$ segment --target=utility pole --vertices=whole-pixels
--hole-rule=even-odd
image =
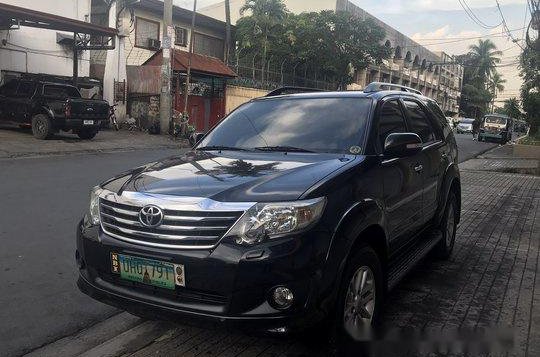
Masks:
[[[173,29],[172,24],[172,11],[173,7],[172,0],[164,0],[164,4],[163,21],[164,25],[162,41],[162,58],[161,79],[160,102],[160,130],[161,134],[167,134],[169,130],[171,115],[171,71],[171,48],[173,47],[171,37]]]
[[[186,81],[185,89],[184,94],[184,116],[188,115],[187,111],[189,94],[190,81],[191,77],[191,72],[192,56],[194,49],[194,34],[196,15],[197,4],[197,0],[194,0],[192,19],[190,30],[190,40],[188,58],[188,63]]]
[[[225,60],[225,64],[229,65],[229,61],[231,45],[231,27],[230,6],[230,0],[225,0],[225,6],[226,28],[226,33],[225,50],[225,54],[224,58]]]

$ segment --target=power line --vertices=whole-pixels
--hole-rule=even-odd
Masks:
[[[488,25],[481,20],[474,12],[466,2],[465,0],[458,0],[463,9],[472,20],[478,25],[486,29],[493,29],[501,25],[500,23],[494,26],[490,25]]]
[[[452,40],[475,39],[493,36],[500,36],[496,34],[485,34],[487,35],[482,35],[470,37],[471,36],[460,37],[456,37],[436,38],[423,38],[418,41],[427,40],[435,40],[433,41],[440,40]],[[515,32],[523,30],[527,28],[527,26],[510,30],[511,32]],[[499,37],[504,37],[504,35],[503,35]]]
[[[497,4],[497,8],[501,17],[502,21],[503,27],[508,36],[513,42],[518,44],[523,51],[524,49],[519,43],[517,39],[515,39],[510,31],[503,13],[500,7],[499,1],[497,0],[495,0],[496,4]]]

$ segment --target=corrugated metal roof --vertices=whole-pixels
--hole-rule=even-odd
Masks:
[[[191,61],[191,71],[200,74],[205,74],[222,77],[237,77],[236,73],[227,66],[224,62],[217,58],[193,53]],[[186,72],[187,70],[189,58],[189,52],[178,50],[174,50],[173,61],[173,70],[182,72]],[[162,50],[159,50],[142,65],[162,65]]]

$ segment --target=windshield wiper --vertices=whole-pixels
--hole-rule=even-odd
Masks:
[[[196,150],[207,151],[214,151],[212,150],[220,151],[224,150],[235,151],[249,151],[246,149],[238,147],[224,146],[220,146],[214,145],[216,146],[207,146],[199,148],[196,148]]]
[[[256,147],[255,150],[263,151],[284,152],[299,152],[310,153],[314,153],[314,151],[308,150],[307,149],[290,146],[267,146],[263,147]]]

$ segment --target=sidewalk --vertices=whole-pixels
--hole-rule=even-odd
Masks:
[[[500,146],[481,155],[477,158],[468,160],[460,165],[461,170],[472,170],[489,171],[524,174],[540,175],[540,159],[532,159],[525,157],[514,157],[512,145],[503,145],[505,146]]]
[[[454,253],[449,262],[428,258],[416,268],[391,292],[385,305],[383,324],[387,329],[398,328],[435,331],[442,335],[458,329],[478,329],[487,333],[508,329],[514,346],[512,356],[540,356],[540,274],[538,274],[540,247],[540,176],[500,172],[509,168],[525,166],[519,158],[512,158],[503,146],[461,165],[462,179],[462,220],[458,229]],[[328,356],[324,342],[313,338],[300,339],[296,338],[277,339],[248,336],[235,331],[209,330],[182,325],[172,325],[160,322],[145,322],[123,313],[75,335],[65,338],[32,353],[37,356],[148,356]],[[408,350],[405,344],[395,356],[422,356],[414,349]],[[492,346],[493,338],[486,334],[487,347]],[[124,330],[117,328],[119,321],[126,323]],[[493,352],[493,356],[504,355]]]
[[[57,134],[52,138],[48,140],[39,140],[34,138],[29,130],[0,127],[0,159],[5,158],[13,158],[88,153],[99,152],[125,151],[164,148],[180,148],[189,146],[186,140],[172,140],[169,136],[159,135],[151,135],[141,132],[103,130],[92,140],[81,140],[75,134],[63,133]]]

